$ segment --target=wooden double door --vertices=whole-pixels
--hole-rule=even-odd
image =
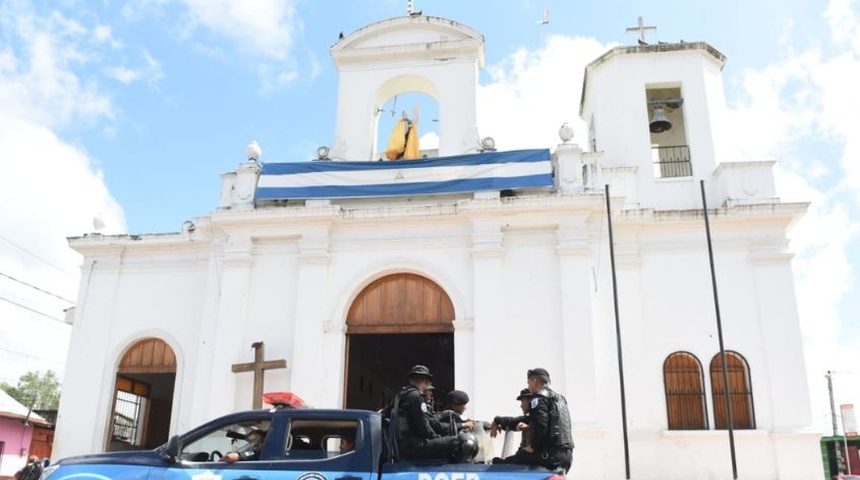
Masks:
[[[434,395],[439,403],[454,386],[454,307],[449,297],[440,286],[428,278],[413,273],[397,273],[377,279],[362,290],[351,305],[347,318],[346,365],[344,406],[348,408],[378,410],[389,404],[394,395],[406,382],[406,377],[413,365],[420,364],[427,366],[433,375]]]

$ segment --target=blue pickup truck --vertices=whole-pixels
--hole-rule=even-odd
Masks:
[[[41,479],[184,480],[563,480],[563,476],[542,468],[516,465],[482,463],[480,454],[475,463],[462,463],[394,461],[381,414],[372,411],[354,410],[291,408],[272,408],[233,413],[209,422],[184,434],[173,437],[168,443],[153,450],[144,451],[103,453],[62,459],[46,469]],[[229,452],[248,453],[254,450],[253,454],[243,455],[248,459],[228,463],[223,460]],[[354,439],[354,449],[341,451],[341,438]]]

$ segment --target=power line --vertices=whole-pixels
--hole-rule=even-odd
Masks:
[[[62,297],[58,295],[28,283],[13,277],[2,272],[0,272],[0,275],[16,282],[24,285],[51,296],[61,300],[69,303],[74,304],[75,302]]]
[[[77,278],[74,275],[56,265],[42,257],[21,246],[5,237],[0,234],[0,239],[4,240],[15,247],[37,259],[63,273],[73,278]]]
[[[65,323],[62,319],[57,318],[44,313],[16,302],[4,297],[0,296],[0,300],[2,300],[21,308],[37,314],[58,322]]]
[[[65,366],[65,361],[61,361],[49,359],[49,358],[8,348],[4,347],[0,347],[0,351],[9,353],[21,356],[30,359],[34,359],[49,363]]]

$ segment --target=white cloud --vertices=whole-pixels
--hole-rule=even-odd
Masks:
[[[439,135],[435,132],[429,132],[420,136],[419,141],[419,145],[422,150],[429,149],[439,149]]]
[[[94,80],[84,80],[74,73],[74,68],[90,60],[91,54],[87,53],[89,37],[86,29],[79,22],[63,17],[58,11],[43,17],[38,16],[21,4],[13,2],[0,11],[0,28],[14,35],[18,45],[5,45],[0,50],[0,103],[6,115],[15,115],[43,125],[61,127],[78,120],[88,120],[99,117],[111,118],[114,114],[113,107],[109,99],[100,93]]]
[[[0,47],[0,157],[4,165],[0,179],[0,220],[0,272],[69,300],[76,299],[79,256],[67,246],[66,237],[91,232],[93,217],[101,212],[109,231],[121,231],[125,228],[122,210],[109,193],[101,174],[86,153],[62,138],[57,132],[66,126],[81,121],[103,121],[113,118],[114,108],[110,98],[101,93],[94,79],[81,76],[80,71],[98,55],[94,45],[105,44],[106,33],[98,28],[92,29],[55,11],[46,15],[35,14],[28,3],[9,1],[0,6],[0,27],[6,34]],[[51,368],[61,373],[68,341],[68,326],[46,317],[61,318],[69,303],[5,277],[0,287],[0,363],[4,364],[2,381],[14,381],[24,371]]]
[[[551,36],[540,50],[530,51],[522,48],[510,55],[499,64],[488,67],[492,82],[478,87],[478,132],[481,137],[492,136],[500,150],[523,148],[533,148],[537,145],[554,145],[560,143],[557,131],[565,121],[572,126],[580,142],[584,142],[586,129],[578,114],[584,66],[609,48],[593,39]]]
[[[294,7],[298,0],[245,0],[240,2],[231,0],[141,0],[133,5],[127,5],[122,8],[122,16],[129,21],[136,21],[149,17],[156,17],[186,41],[193,51],[223,61],[236,57],[245,62],[244,69],[258,72],[263,94],[290,84],[301,75],[311,79],[319,72],[315,57],[310,59],[310,68],[298,67],[293,54],[294,39],[303,27]],[[173,4],[180,4],[187,10],[178,22],[173,17],[172,10],[163,7]],[[116,71],[113,78],[124,78],[131,82],[129,72]],[[205,34],[226,39],[230,42],[213,41]],[[310,71],[309,75],[301,72]]]
[[[747,158],[774,157],[780,160],[776,178],[779,192],[783,199],[812,201],[809,212],[791,233],[793,247],[798,254],[794,264],[798,304],[807,355],[807,364],[815,418],[827,420],[818,425],[828,431],[828,400],[822,377],[827,370],[849,371],[860,363],[859,338],[849,334],[849,318],[843,318],[845,300],[857,294],[856,267],[859,259],[850,255],[858,240],[857,202],[860,194],[860,168],[856,161],[860,152],[860,133],[856,128],[857,108],[860,104],[860,92],[856,87],[856,79],[860,77],[860,32],[857,12],[851,0],[831,0],[823,16],[832,35],[830,41],[796,50],[793,45],[785,44],[786,56],[760,69],[744,72],[744,98],[728,113],[737,132],[734,147]],[[837,401],[860,402],[860,386],[856,379],[836,379]]]
[[[218,35],[233,39],[247,52],[277,60],[287,59],[291,49],[294,31],[300,27],[295,14],[295,0],[245,0],[238,2],[231,0],[182,0],[188,9],[192,28],[203,27]]]
[[[109,67],[105,69],[105,75],[125,84],[131,83],[137,81],[141,77],[141,73],[139,70],[135,70],[123,67]]]
[[[106,76],[124,84],[130,84],[139,81],[144,81],[150,85],[155,83],[165,77],[160,63],[145,49],[142,54],[143,58],[143,65],[138,68],[130,68],[122,66],[112,67],[107,67],[103,70]]]
[[[105,25],[99,25],[92,29],[93,40],[97,43],[105,43],[113,49],[117,49],[122,48],[122,43],[113,37],[111,26]]]

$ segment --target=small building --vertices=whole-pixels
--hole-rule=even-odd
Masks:
[[[825,436],[821,438],[821,450],[824,467],[825,479],[830,480],[835,478],[840,474],[847,474],[860,475],[860,437],[856,436]]]
[[[30,456],[37,456],[42,458],[44,450],[39,449],[31,450],[31,443],[34,437],[34,432],[38,429],[48,428],[49,424],[46,420],[17,401],[4,391],[0,389],[0,478],[13,477],[15,473],[25,466]],[[49,456],[51,451],[47,451],[45,457]]]

